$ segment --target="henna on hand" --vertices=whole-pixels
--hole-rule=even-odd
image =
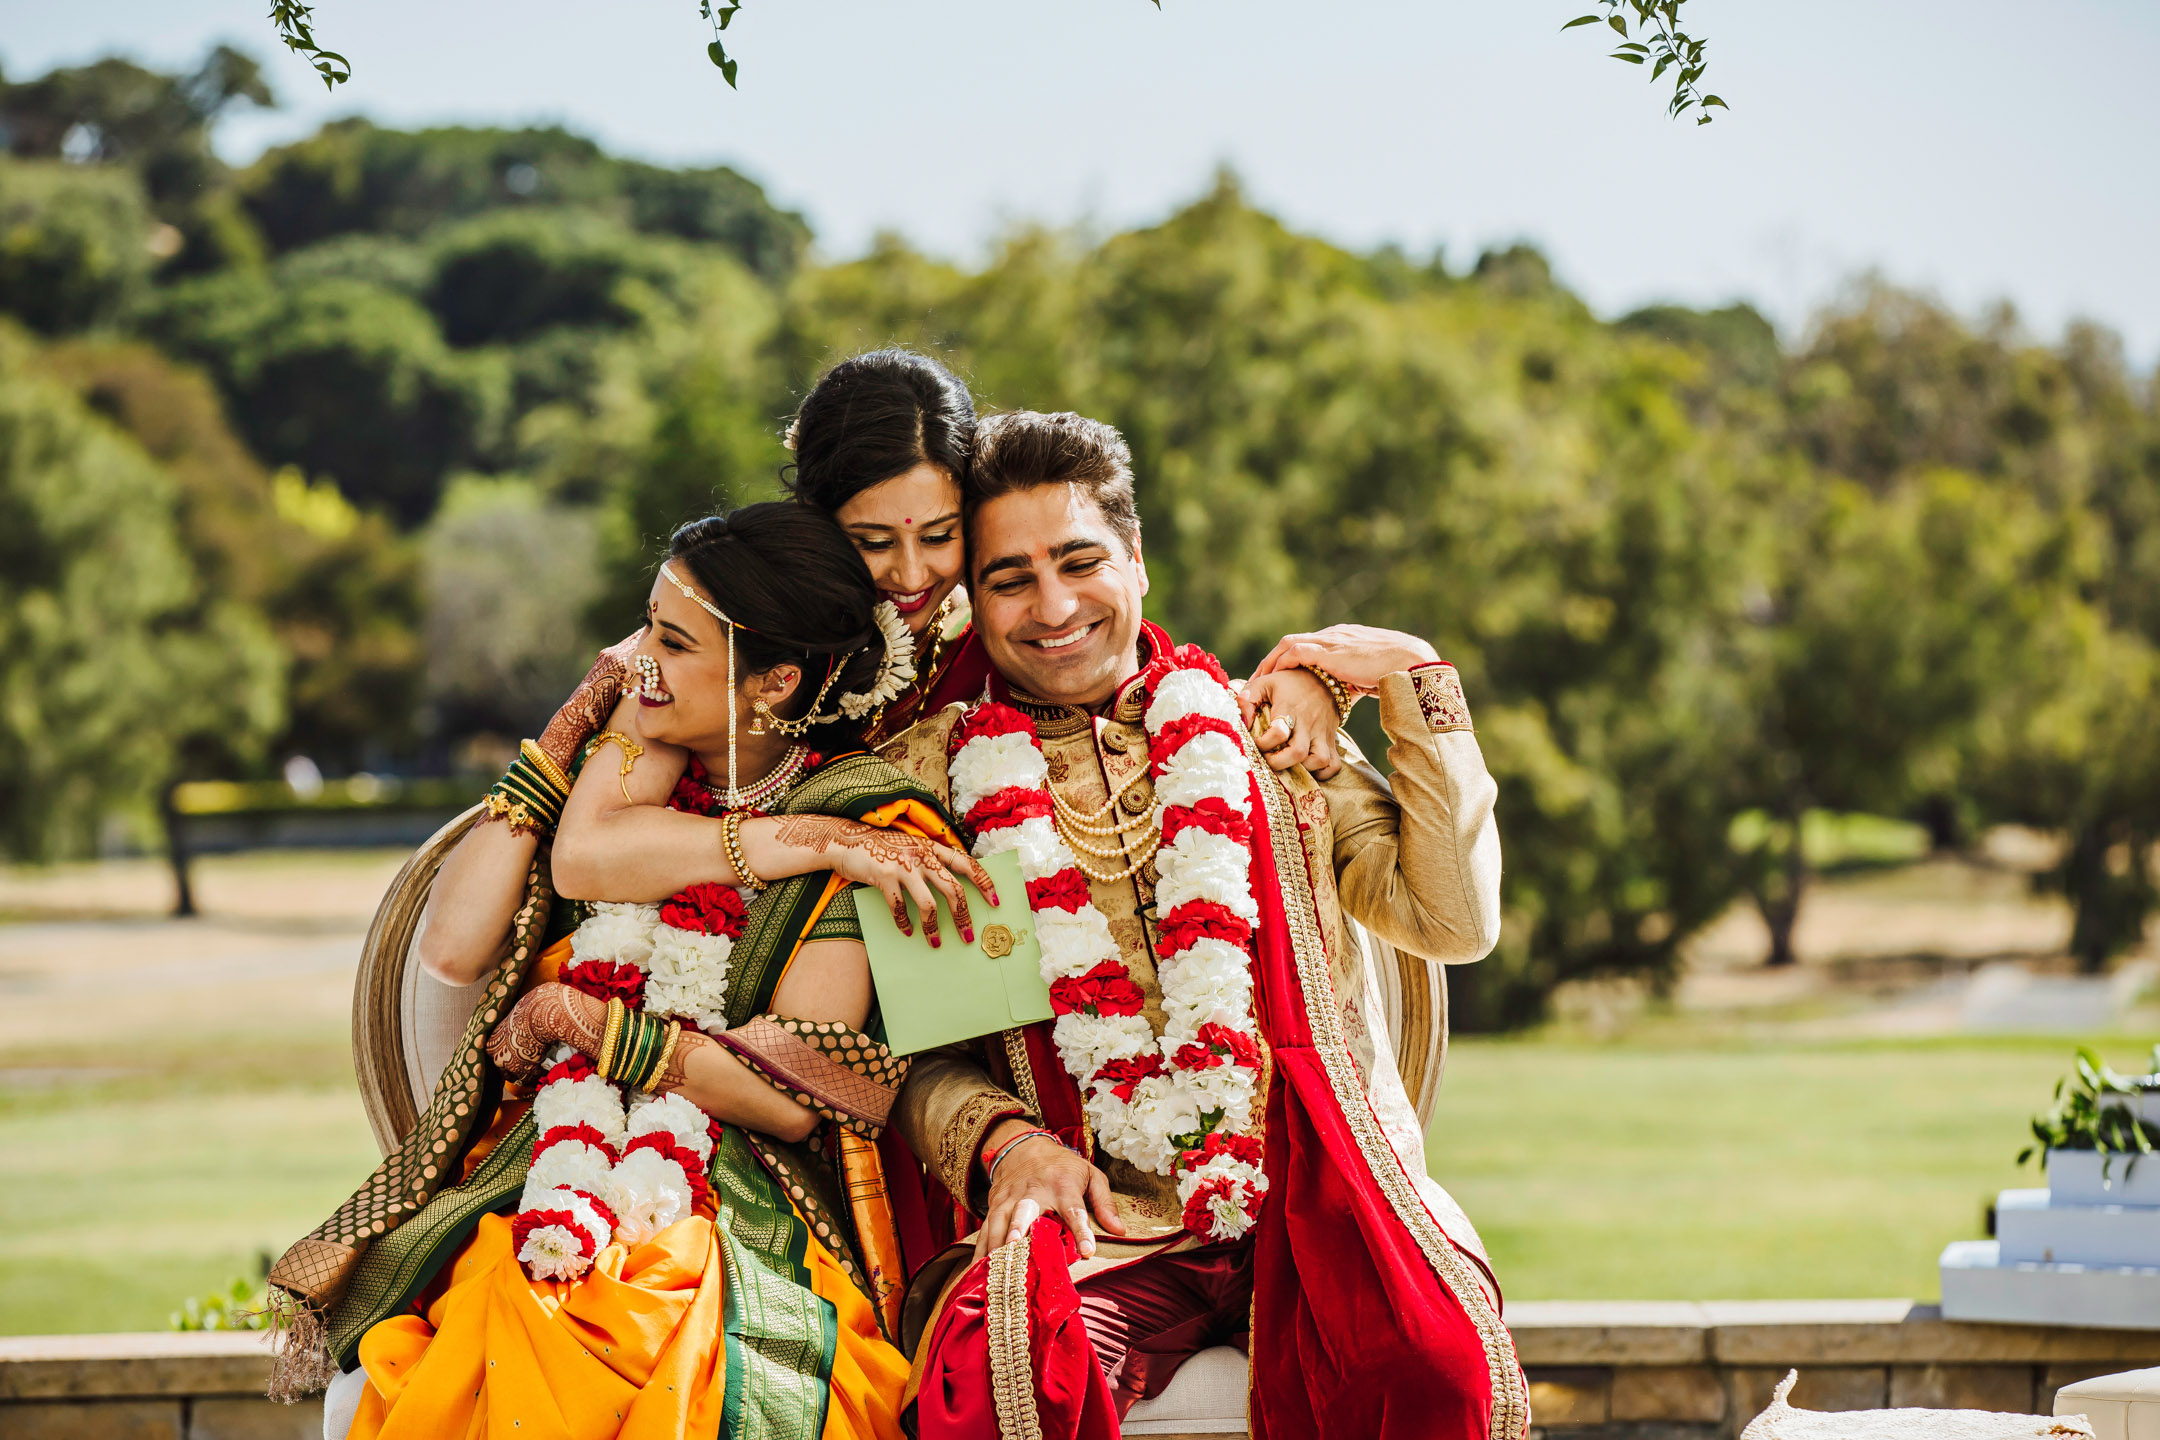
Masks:
[[[603,1002],[558,982],[548,982],[524,996],[489,1036],[486,1047],[491,1058],[508,1077],[521,1080],[539,1068],[550,1046],[564,1042],[589,1055],[596,1055],[604,1037],[606,1007]]]
[[[567,773],[580,746],[605,723],[623,694],[631,660],[643,630],[600,652],[590,670],[569,698],[550,720],[537,741],[540,750]]]
[[[834,846],[863,849],[872,859],[910,866],[928,855],[933,847],[931,842],[906,833],[831,816],[813,815],[786,815],[779,818],[777,837],[781,843],[821,854]]]

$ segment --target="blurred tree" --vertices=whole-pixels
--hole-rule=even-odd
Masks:
[[[588,614],[600,586],[595,510],[551,505],[531,480],[466,478],[453,483],[422,539],[427,602],[425,659],[429,699],[437,728],[452,735],[491,731],[511,736],[537,734],[590,664],[596,647],[587,629]]]
[[[272,476],[273,502],[289,537],[279,555],[269,603],[292,661],[292,724],[283,737],[286,749],[315,758],[328,771],[381,768],[412,754],[420,740],[425,671],[422,637],[425,605],[419,549],[378,514],[361,512],[329,481],[310,482],[290,466]]]
[[[1878,496],[1849,481],[1787,486],[1775,515],[1776,574],[1758,612],[1763,642],[1754,648],[1751,690],[1760,708],[1742,752],[1746,822],[1735,838],[1749,861],[1749,885],[1770,932],[1770,965],[1794,962],[1792,938],[1808,880],[1802,821],[1811,808],[1899,813],[1956,788],[1975,732],[2000,702],[2004,677],[2027,675],[2091,573],[2092,546],[2080,543],[2081,516],[2052,517],[2028,497],[1950,470],[1922,471]]]
[[[443,480],[451,471],[487,458],[498,444],[509,379],[499,357],[457,355],[446,347],[429,312],[411,298],[356,281],[331,279],[301,285],[254,273],[234,273],[190,281],[170,288],[144,317],[143,330],[170,352],[200,364],[216,378],[250,447],[267,461],[332,478],[357,506],[384,508],[402,524],[417,524],[431,511]]]
[[[41,333],[61,334],[112,324],[144,294],[153,264],[151,222],[138,184],[125,173],[96,171],[57,162],[0,161],[0,310]]]
[[[722,246],[762,278],[778,281],[794,270],[809,243],[809,229],[798,214],[774,208],[758,185],[727,167],[675,171],[610,157],[591,141],[555,127],[520,130],[448,128],[403,133],[352,119],[334,122],[306,140],[268,151],[240,180],[246,211],[277,250],[291,250],[342,234],[370,233],[417,238],[442,223],[504,208],[569,207],[597,210],[640,231]]]
[[[1777,385],[1783,371],[1784,357],[1774,326],[1750,304],[1737,303],[1713,310],[1698,310],[1676,305],[1652,305],[1622,316],[1614,325],[1621,331],[1646,334],[1705,354],[1722,377],[1742,384],[1765,388]]]
[[[123,167],[139,177],[155,215],[172,229],[159,233],[159,255],[175,273],[210,269],[257,258],[261,244],[233,204],[225,183],[228,172],[211,147],[215,126],[239,102],[270,108],[276,101],[253,58],[220,44],[190,74],[178,75],[149,70],[125,59],[107,58],[85,66],[58,68],[37,79],[12,84],[0,79],[0,132],[11,155]]]
[[[284,722],[275,736],[270,755],[304,753],[332,768],[351,768],[386,755],[409,758],[417,736],[419,573],[407,546],[382,520],[366,520],[324,487],[309,487],[291,472],[275,481],[229,428],[214,389],[200,373],[179,367],[141,343],[99,341],[51,346],[42,357],[47,370],[135,440],[175,483],[178,531],[206,591],[263,615],[285,659]],[[190,779],[252,773],[253,751],[244,756],[195,753],[187,770]],[[323,577],[310,572],[320,564],[340,565],[345,573]]]
[[[175,483],[139,448],[49,374],[40,351],[17,332],[0,329],[0,730],[0,846],[16,858],[41,859],[87,852],[110,814],[146,817],[152,801],[201,757],[228,764],[256,760],[281,721],[281,657],[259,613],[204,584],[181,537]]]

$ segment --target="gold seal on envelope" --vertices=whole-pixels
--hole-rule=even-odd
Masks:
[[[1015,947],[1015,938],[1011,929],[1001,924],[992,924],[984,928],[980,944],[984,954],[993,959],[1000,959],[1012,953]]]

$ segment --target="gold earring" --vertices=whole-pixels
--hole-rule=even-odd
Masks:
[[[771,715],[767,702],[761,698],[754,705],[753,723],[747,732],[752,735],[762,735],[766,733],[766,721]]]

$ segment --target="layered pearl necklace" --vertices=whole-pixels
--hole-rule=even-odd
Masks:
[[[754,810],[783,793],[801,776],[812,753],[807,745],[798,743],[790,746],[774,769],[761,779],[731,795],[724,787],[716,787],[707,782],[705,788],[729,810]]]
[[[1034,723],[1015,707],[986,700],[958,724],[950,773],[954,807],[963,814],[978,856],[1017,851],[1041,946],[1041,973],[1049,986],[1056,1046],[1104,1151],[1148,1172],[1175,1175],[1186,1229],[1206,1240],[1234,1240],[1254,1224],[1267,1186],[1256,1125],[1260,1048],[1252,1007],[1251,940],[1259,916],[1250,881],[1253,785],[1241,737],[1238,704],[1215,657],[1191,645],[1159,659],[1141,677],[1149,700],[1144,717],[1157,798],[1144,817],[1143,856],[1114,876],[1084,868],[1075,850],[1130,856],[1125,824],[1113,814],[1131,782],[1094,810],[1076,808],[1054,793]],[[1142,1012],[1145,1002],[1087,882],[1126,879],[1151,857],[1157,862],[1158,942],[1165,1031],[1158,1037]],[[1114,834],[1120,847],[1114,852],[1069,842]]]

